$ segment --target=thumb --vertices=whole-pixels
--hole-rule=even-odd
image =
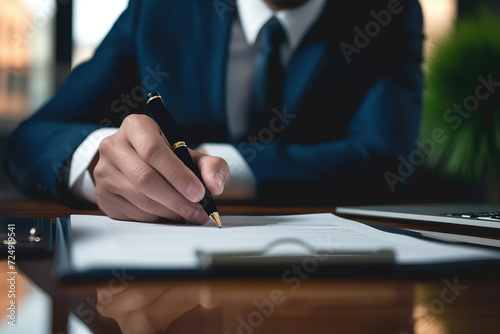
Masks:
[[[205,184],[209,190],[213,195],[219,195],[223,192],[225,184],[230,174],[230,170],[228,165],[226,161],[220,157],[207,155],[200,152],[195,151],[191,151],[192,156],[195,162],[198,166],[200,170],[203,180]]]

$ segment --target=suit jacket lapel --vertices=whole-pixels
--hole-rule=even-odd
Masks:
[[[318,21],[310,30],[293,55],[287,67],[286,79],[283,93],[282,106],[289,113],[295,114],[298,110],[301,104],[312,84],[326,64],[333,40],[333,34],[329,31],[330,23],[327,21],[332,18],[329,14],[333,9],[332,1],[329,1]]]
[[[224,131],[226,126],[226,74],[230,36],[233,19],[237,11],[235,6],[230,5],[230,2],[224,1],[199,1],[199,7],[198,11],[200,26],[198,27],[204,36],[203,49],[206,53],[198,56],[203,57],[207,57],[209,62],[205,59],[201,59],[201,63],[208,63],[207,76],[204,85],[205,86],[206,98],[209,104],[207,109],[212,112],[212,118],[217,126],[224,126]]]
[[[315,79],[325,65],[329,48],[329,43],[319,41],[310,44],[299,50],[297,50],[290,62],[287,69],[285,85],[283,95],[282,107],[287,109],[287,113],[295,113],[300,105],[302,100],[311,86],[312,81]]]

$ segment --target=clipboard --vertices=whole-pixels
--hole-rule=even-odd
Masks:
[[[209,277],[233,277],[237,276],[250,277],[274,277],[290,267],[295,266],[300,266],[314,256],[322,266],[315,271],[320,277],[331,276],[333,269],[339,267],[352,268],[356,267],[357,272],[359,268],[372,269],[376,267],[381,270],[395,265],[394,255],[393,251],[387,249],[370,252],[363,251],[357,252],[314,252],[310,245],[295,239],[278,239],[262,251],[254,252],[233,252],[229,253],[219,252],[214,253],[198,250],[197,255],[200,262],[199,268],[191,270],[180,269],[176,270],[158,270],[154,269],[116,268],[90,270],[83,273],[75,271],[71,264],[71,223],[69,218],[57,218],[56,245],[56,272],[59,277],[68,279],[89,278],[107,278],[121,272],[137,277],[154,278],[180,278]],[[265,256],[271,248],[283,243],[294,243],[299,244],[310,250],[310,254],[302,256],[295,255],[287,256]]]
[[[135,277],[150,278],[207,278],[211,277],[220,278],[247,278],[251,277],[260,278],[281,278],[283,274],[295,266],[309,265],[315,267],[309,275],[318,278],[404,278],[433,277],[447,275],[454,275],[490,277],[500,277],[500,260],[480,260],[421,265],[403,265],[395,263],[395,256],[393,251],[389,249],[381,249],[371,252],[362,251],[358,252],[317,252],[308,244],[300,241],[288,239],[278,239],[263,250],[254,252],[209,252],[202,250],[197,251],[199,267],[191,269],[142,269],[131,267],[119,267],[88,270],[84,272],[75,270],[71,263],[71,222],[69,218],[58,218],[57,222],[56,245],[56,274],[63,279],[71,279],[108,278],[123,274]],[[285,243],[297,243],[312,252],[308,255],[274,256],[267,254],[273,248]],[[405,235],[418,238],[419,234],[393,228],[383,227],[384,232]]]

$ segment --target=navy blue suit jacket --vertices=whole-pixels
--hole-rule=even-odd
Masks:
[[[375,14],[398,0],[337,0],[328,2],[320,18],[307,34],[289,61],[282,99],[282,116],[274,118],[260,133],[261,141],[252,137],[235,144],[250,165],[257,179],[260,199],[266,197],[304,199],[330,198],[336,194],[344,198],[350,188],[356,197],[371,188],[377,196],[389,189],[384,178],[384,171],[394,167],[399,155],[405,156],[413,149],[419,126],[421,104],[422,18],[418,1],[400,0],[401,13],[391,15],[389,24],[376,24]],[[6,168],[17,186],[25,194],[55,198],[62,201],[71,199],[66,186],[71,155],[88,134],[102,126],[118,126],[129,113],[145,113],[144,92],[158,91],[193,145],[203,142],[229,142],[225,119],[226,69],[230,28],[237,11],[232,0],[131,0],[128,8],[117,21],[90,61],[77,67],[56,94],[42,109],[20,125],[7,144]],[[363,33],[371,21],[370,36],[356,37],[357,26]]]

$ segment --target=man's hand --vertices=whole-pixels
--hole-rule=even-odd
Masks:
[[[203,185],[191,171],[177,158],[159,127],[152,119],[144,115],[129,115],[123,122],[120,128],[115,134],[104,139],[99,146],[98,159],[92,174],[95,180],[97,204],[109,216],[116,219],[155,222],[163,218],[174,220],[186,219],[192,223],[203,224],[207,222],[209,218],[198,202],[202,199],[205,193]],[[226,162],[218,157],[208,156],[196,151],[190,150],[191,155],[198,166],[204,181],[213,196],[221,194],[229,174],[229,168]]]
[[[200,301],[200,291],[204,287],[197,283],[186,283],[176,284],[161,282],[156,283],[154,282],[145,283],[133,282],[126,286],[109,288],[109,287],[97,287],[97,311],[102,315],[114,319],[120,327],[123,333],[127,334],[142,333],[140,334],[157,333],[163,329],[162,334],[165,330],[171,323],[182,315],[199,305]]]

